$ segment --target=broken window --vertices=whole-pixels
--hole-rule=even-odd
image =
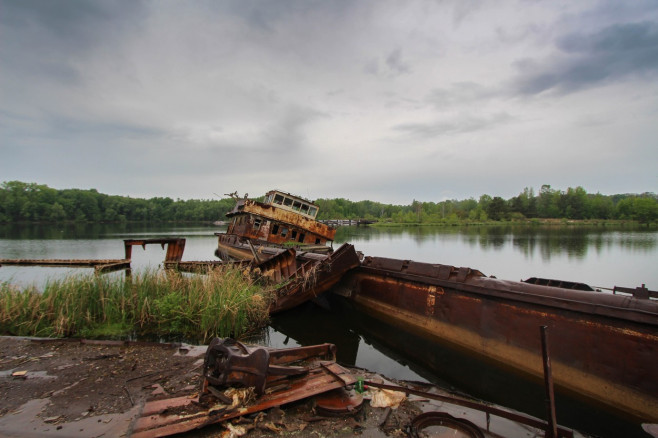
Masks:
[[[298,211],[300,211],[301,207],[301,202],[297,201],[295,201],[292,206],[293,210]]]
[[[273,225],[271,234],[274,235],[276,235],[278,233],[279,229],[279,225],[278,224],[274,224],[276,225]]]
[[[282,195],[276,194],[274,198],[274,203],[277,204],[281,205],[282,204],[284,199]]]
[[[315,243],[316,245],[321,243],[321,240],[318,238],[316,238]]]
[[[281,235],[282,237],[286,237],[288,232],[288,229],[284,227],[281,230]]]
[[[309,216],[315,217],[317,213],[318,210],[317,207],[310,206],[308,214],[311,215]]]
[[[286,206],[290,207],[292,205],[293,201],[292,199],[286,197],[284,200],[283,205]]]
[[[301,207],[301,212],[305,214],[308,214],[309,208],[310,207],[306,204],[303,204]]]
[[[298,242],[304,242],[305,236],[305,234],[304,233],[300,233],[299,237]]]
[[[297,231],[293,230],[291,234],[291,239],[295,240],[293,239],[295,239],[297,235]]]
[[[259,230],[262,222],[262,219],[260,218],[256,218],[254,221],[254,229],[258,230],[258,228]]]

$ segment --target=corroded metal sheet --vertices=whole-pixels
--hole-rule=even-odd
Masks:
[[[304,255],[295,256],[295,250],[289,250],[262,264],[262,266],[281,266],[280,279],[292,280],[290,282],[276,288],[275,293],[275,299],[270,308],[270,313],[274,314],[297,306],[324,293],[337,283],[347,271],[360,265],[359,258],[353,246],[349,244],[345,244],[329,256],[322,256],[318,259],[314,258],[307,259]],[[296,270],[292,271],[291,266],[295,266]]]
[[[166,244],[166,251],[165,262],[174,262],[181,261],[185,246],[186,238],[155,238],[153,239],[128,239],[124,240],[125,256],[126,259],[131,259],[132,251],[132,246],[141,246],[145,249],[146,245],[151,244],[160,244],[164,250]]]
[[[271,367],[287,363],[296,364],[303,360],[308,373],[291,377],[281,376],[269,376],[263,395],[241,407],[223,411],[216,406],[205,406],[200,404],[198,399],[183,397],[147,402],[133,427],[131,438],[145,438],[169,436],[225,421],[229,419],[265,410],[276,406],[280,406],[350,385],[354,384],[356,380],[351,373],[334,362],[336,348],[331,343],[313,346],[269,351],[269,362]]]
[[[340,286],[343,295],[354,300],[360,309],[390,324],[432,340],[447,342],[513,368],[538,377],[542,376],[541,344],[536,332],[541,324],[551,328],[551,354],[555,385],[569,389],[645,420],[658,422],[658,376],[655,372],[655,360],[658,355],[658,304],[656,300],[500,280],[486,277],[476,270],[374,258],[366,258],[360,268],[350,271]]]

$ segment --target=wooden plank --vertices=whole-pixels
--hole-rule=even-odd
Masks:
[[[289,388],[261,396],[253,405],[222,414],[213,415],[209,409],[186,415],[173,414],[169,415],[162,415],[157,413],[165,413],[169,409],[183,408],[194,404],[195,400],[184,397],[150,402],[145,405],[141,417],[135,422],[131,436],[135,438],[147,438],[167,436],[221,422],[228,419],[257,412],[296,401],[339,388],[355,382],[356,380],[349,372],[336,363],[323,363],[323,367],[315,370],[316,372],[303,377],[289,380]]]
[[[0,265],[32,266],[47,266],[70,267],[92,267],[100,265],[110,265],[122,263],[130,263],[130,260],[124,259],[0,259]]]

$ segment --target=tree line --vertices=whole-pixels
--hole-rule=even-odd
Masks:
[[[598,193],[589,195],[583,187],[569,188],[565,191],[555,190],[549,185],[543,185],[537,195],[532,188],[526,188],[518,195],[510,199],[504,199],[498,196],[482,195],[478,200],[471,198],[464,200],[448,200],[437,202],[422,202],[414,200],[411,204],[406,206],[385,204],[369,201],[354,202],[344,199],[322,199],[315,201],[320,207],[321,218],[336,218],[389,220],[396,223],[454,223],[468,221],[476,222],[533,219],[571,219],[575,220],[594,219],[609,219],[634,220],[645,223],[658,221],[658,196],[652,193],[634,194],[621,194],[608,196]]]
[[[229,198],[218,200],[174,200],[168,197],[157,197],[145,199],[103,194],[94,189],[71,189],[57,190],[44,185],[15,181],[1,183],[0,189],[0,222],[120,222],[215,221],[223,217],[226,212],[233,208],[235,201]]]
[[[401,223],[455,223],[467,221],[478,222],[542,218],[565,219],[611,219],[634,220],[645,223],[658,221],[658,197],[654,193],[606,195],[588,193],[581,187],[569,188],[565,191],[556,190],[544,184],[537,195],[532,188],[525,188],[518,196],[508,199],[484,194],[477,199],[449,200],[437,202],[422,202],[414,200],[410,205],[393,205],[370,201],[351,201],[343,198],[315,200],[320,208],[319,219],[368,219]],[[168,197],[157,197],[146,199],[103,194],[94,189],[55,189],[40,184],[11,181],[0,184],[0,223],[29,222],[211,222],[224,219],[226,213],[234,207],[235,201],[231,198],[203,200],[174,200]]]

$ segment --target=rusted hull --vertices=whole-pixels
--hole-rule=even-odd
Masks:
[[[288,245],[282,245],[264,241],[247,239],[231,233],[214,233],[218,238],[218,246],[214,255],[223,260],[254,260],[258,258],[257,262],[262,262],[268,259],[284,252],[292,246]],[[296,251],[307,253],[310,252],[318,254],[330,254],[334,251],[331,247],[322,245],[305,245],[293,247]]]
[[[290,309],[315,298],[328,290],[338,282],[346,272],[359,266],[360,260],[353,246],[345,243],[337,251],[323,259],[319,260],[308,259],[303,256],[297,257],[295,251],[291,249],[284,253],[263,263],[259,267],[264,271],[273,269],[278,274],[277,283],[285,279],[292,280],[284,286],[277,288],[275,292],[276,297],[270,308],[270,315]]]
[[[658,305],[655,301],[591,292],[587,292],[498,280],[469,269],[388,259],[368,257],[360,267],[350,272],[335,291],[353,301],[360,310],[388,323],[435,341],[446,342],[507,366],[538,377],[543,375],[539,326],[549,326],[551,333],[550,344],[553,378],[556,386],[575,392],[646,421],[658,422],[658,375],[655,371],[655,361],[658,356]]]

